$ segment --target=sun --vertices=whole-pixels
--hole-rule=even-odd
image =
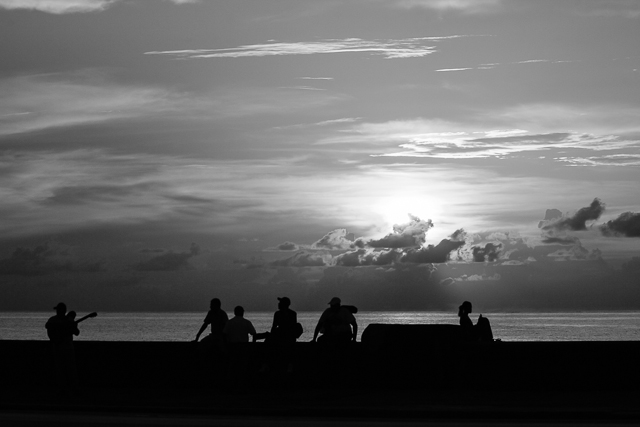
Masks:
[[[439,200],[431,198],[425,199],[404,195],[406,196],[392,196],[381,198],[374,203],[373,210],[376,214],[380,215],[385,223],[390,227],[396,224],[404,224],[410,221],[410,214],[423,220],[430,219],[435,222],[440,216],[442,205]]]

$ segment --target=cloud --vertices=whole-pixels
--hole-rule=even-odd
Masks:
[[[640,237],[640,213],[624,212],[618,218],[611,220],[600,226],[600,229],[604,235],[611,236]]]
[[[393,233],[389,234],[381,239],[367,241],[367,246],[375,248],[401,248],[419,246],[425,243],[426,239],[426,233],[433,227],[433,223],[430,219],[425,221],[413,215],[409,214],[410,222],[403,224],[397,224],[393,226]]]
[[[574,9],[573,12],[580,15],[599,17],[605,17],[609,18],[614,17],[619,17],[631,19],[636,19],[640,18],[640,7],[636,1],[632,0],[611,0],[607,1],[601,1],[597,2],[593,5],[589,4],[589,9]]]
[[[561,106],[548,106],[532,105],[526,110],[519,106],[488,114],[480,110],[470,114],[465,122],[436,119],[395,120],[377,123],[363,122],[341,129],[340,133],[317,141],[315,145],[357,145],[361,150],[365,148],[375,157],[396,157],[450,159],[515,158],[527,153],[543,152],[547,158],[564,164],[598,154],[590,164],[601,165],[632,166],[640,162],[640,130],[633,120],[640,112],[636,109],[619,108],[614,112],[585,107],[577,107],[570,110]],[[568,127],[589,130],[585,132],[565,131]],[[529,128],[553,131],[547,132],[533,132]]]
[[[298,245],[292,242],[291,242],[288,241],[281,244],[276,247],[277,250],[286,251],[291,251],[298,250]]]
[[[103,270],[102,262],[78,262],[70,247],[50,242],[35,247],[34,249],[18,247],[9,258],[0,260],[0,274],[7,275],[35,276],[60,272],[98,272]]]
[[[34,10],[54,14],[81,13],[104,11],[103,10],[120,0],[0,0],[0,8],[11,10],[16,9],[25,9]]]
[[[473,260],[476,262],[492,262],[497,260],[500,254],[501,248],[502,250],[502,245],[500,244],[487,243],[484,247],[476,246],[472,247]]]
[[[575,156],[573,157],[564,156],[555,158],[557,161],[566,163],[572,166],[585,166],[596,167],[601,166],[612,167],[635,167],[640,166],[640,154],[615,154],[611,155],[582,157]]]
[[[328,233],[320,239],[311,245],[311,249],[332,250],[338,250],[353,249],[355,237],[352,232],[348,234],[346,229],[337,229]]]
[[[463,241],[456,241],[448,239],[444,239],[436,245],[430,245],[416,249],[410,249],[406,251],[400,259],[400,262],[411,263],[444,263],[449,261],[450,253],[462,247],[466,243]]]
[[[437,69],[434,71],[439,72],[443,72],[458,71],[462,71],[471,70],[474,68],[448,68],[446,69]]]
[[[577,238],[569,236],[564,236],[566,237],[547,237],[542,240],[542,243],[549,244],[571,245],[575,244],[578,240]]]
[[[500,281],[502,276],[498,273],[492,274],[494,275],[478,274],[467,275],[465,274],[452,280],[459,282],[467,282],[490,281]]]
[[[450,38],[467,37],[462,35],[454,35],[442,37],[425,37],[401,39],[373,40],[366,40],[358,38],[338,39],[327,39],[315,42],[273,42],[261,44],[245,45],[232,48],[164,51],[154,51],[144,52],[148,55],[163,55],[181,59],[255,57],[324,54],[347,53],[366,53],[382,56],[389,59],[424,57],[437,51],[435,47],[426,43]]]
[[[119,119],[128,119],[179,111],[181,106],[188,105],[188,98],[159,88],[121,85],[109,82],[89,72],[70,75],[44,75],[19,77],[0,80],[0,135],[16,134],[57,127],[99,123]]]
[[[456,11],[468,14],[478,14],[494,12],[499,10],[503,0],[394,0],[393,4],[398,7],[410,9],[415,8],[431,9],[442,12],[451,11]]]
[[[624,138],[610,135],[600,136],[587,134],[567,133],[533,134],[513,136],[490,136],[492,131],[475,131],[449,135],[437,133],[409,136],[408,141],[397,145],[405,151],[398,151],[377,155],[389,157],[418,157],[448,159],[497,158],[503,158],[510,157],[527,152],[573,149],[593,151],[623,149],[640,150],[640,140],[630,141]],[[635,164],[640,159],[634,158],[629,163],[629,154],[617,164],[626,166]],[[569,162],[571,158],[561,157],[555,159],[561,162]],[[481,134],[485,133],[487,137],[473,138],[471,134]]]
[[[333,261],[335,265],[348,267],[361,266],[379,266],[392,264],[399,260],[402,254],[402,252],[395,249],[385,250],[360,249],[353,251],[344,253],[335,257]]]
[[[283,260],[278,260],[270,263],[271,266],[276,267],[320,267],[327,266],[332,256],[325,254],[309,253],[302,251],[293,256]]]
[[[192,268],[191,267],[188,262],[189,258],[196,256],[200,253],[200,247],[193,242],[188,252],[175,253],[171,251],[151,258],[145,261],[141,261],[132,267],[136,270],[143,271],[173,271]]]
[[[123,0],[0,0],[0,8],[11,10],[20,9],[34,10],[54,14],[85,13],[102,11]],[[181,4],[196,3],[200,0],[167,0],[177,4]]]
[[[605,210],[605,204],[601,202],[599,198],[595,198],[590,206],[579,209],[574,215],[566,216],[548,221],[542,228],[543,230],[552,231],[570,230],[571,231],[579,231],[588,229],[587,228],[586,222],[597,220]]]

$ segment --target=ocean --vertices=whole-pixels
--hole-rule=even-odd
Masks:
[[[490,320],[495,338],[505,341],[634,341],[640,339],[640,311],[624,312],[507,313],[484,313]],[[193,340],[207,312],[194,313],[99,313],[96,318],[88,319],[79,325],[81,333],[75,340],[102,341],[189,341]],[[45,312],[0,312],[0,340],[47,340],[44,324],[53,313]],[[436,324],[441,323],[458,324],[457,313],[443,312],[373,312],[361,311],[356,316],[359,327],[359,338],[366,326],[372,323]],[[320,312],[298,312],[298,319],[305,330],[299,341],[310,341]],[[273,312],[247,312],[244,317],[252,321],[258,333],[270,330]],[[471,314],[475,323],[478,314]],[[79,318],[88,313],[77,313]]]

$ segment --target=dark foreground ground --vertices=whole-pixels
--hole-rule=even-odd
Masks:
[[[50,342],[42,341],[0,341],[3,374],[0,389],[0,425],[210,425],[227,426],[304,425],[308,426],[367,425],[393,426],[416,425],[585,425],[589,424],[640,425],[640,342],[505,342],[471,343],[442,339],[406,344],[400,340],[373,340],[340,348],[328,348],[312,343],[296,343],[292,353],[293,372],[266,343],[252,343],[222,352],[206,351],[196,343],[126,342],[75,342],[80,390],[75,392],[57,385],[52,367]]]

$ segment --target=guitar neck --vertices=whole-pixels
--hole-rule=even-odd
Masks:
[[[89,318],[95,317],[96,315],[95,313],[91,313],[75,321],[76,323],[77,324]]]

